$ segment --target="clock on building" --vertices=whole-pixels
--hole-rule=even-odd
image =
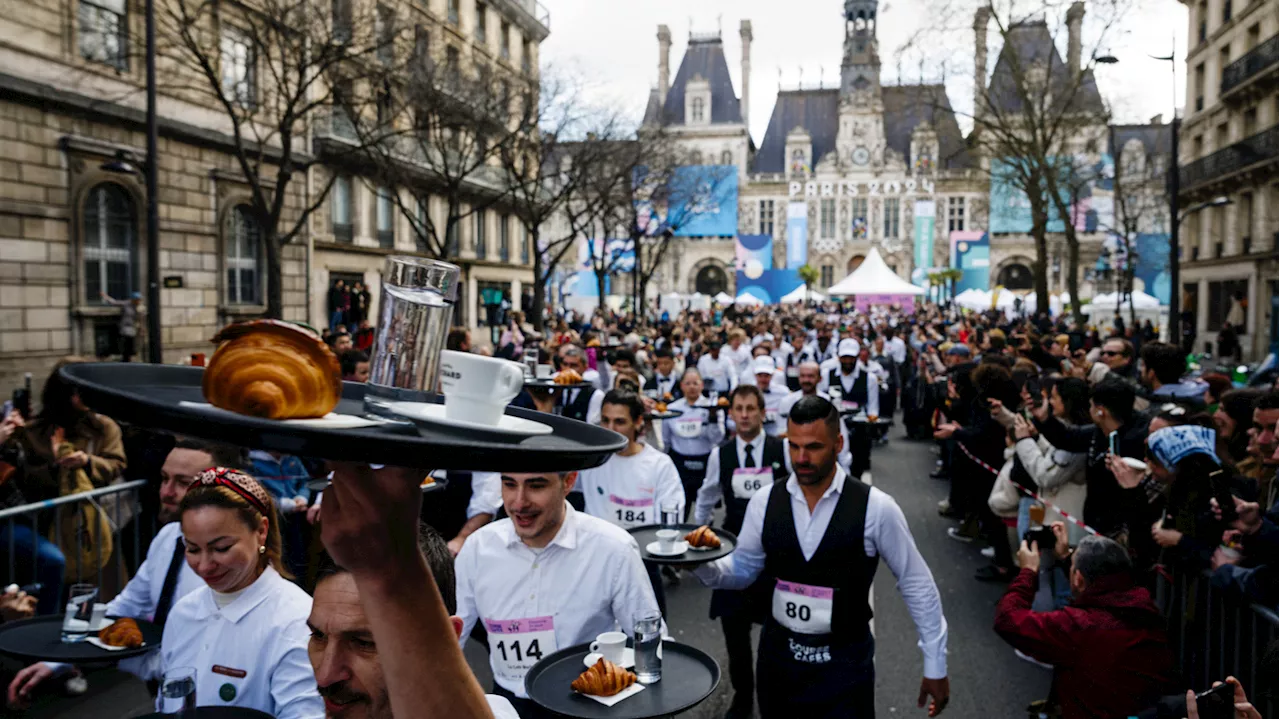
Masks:
[[[866,165],[870,158],[870,153],[865,146],[857,146],[852,152],[851,158],[853,163],[859,166]]]

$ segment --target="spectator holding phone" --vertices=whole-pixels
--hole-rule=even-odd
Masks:
[[[1034,613],[1031,607],[1038,587],[1041,556],[1038,545],[1023,542],[1017,555],[1021,569],[998,604],[994,630],[1011,645],[1035,659],[1055,666],[1051,694],[1059,700],[1062,719],[1095,719],[1099,717],[1124,717],[1139,713],[1169,691],[1177,674],[1165,630],[1165,620],[1146,589],[1134,584],[1128,551],[1109,538],[1091,535],[1083,539],[1073,553],[1068,546],[1065,524],[1053,523],[1056,560],[1068,562],[1073,601],[1066,607],[1057,611]]]

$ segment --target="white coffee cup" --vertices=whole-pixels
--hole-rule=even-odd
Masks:
[[[445,414],[448,419],[494,426],[500,421],[506,406],[522,389],[524,382],[524,371],[519,363],[462,352],[445,350],[441,354],[440,387],[445,399]]]
[[[627,635],[621,632],[606,632],[598,635],[595,641],[591,642],[590,649],[592,653],[600,653],[603,658],[615,664],[621,665],[626,643]]]
[[[537,379],[548,379],[552,377],[553,373],[553,366],[549,364],[537,364],[535,372]]]
[[[672,529],[657,530],[656,535],[659,545],[660,550],[664,552],[669,552],[673,551],[677,540],[679,536],[679,531]]]

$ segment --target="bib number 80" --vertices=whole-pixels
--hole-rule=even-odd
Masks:
[[[645,522],[646,512],[642,511],[624,510],[618,509],[615,514],[620,522],[635,523],[643,524]]]
[[[786,614],[789,618],[807,622],[811,619],[811,610],[807,605],[799,604],[792,602],[787,602],[785,609]]]

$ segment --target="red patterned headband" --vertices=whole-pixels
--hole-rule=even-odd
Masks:
[[[213,467],[200,472],[195,478],[193,484],[205,486],[217,486],[226,487],[246,501],[270,521],[272,501],[264,488],[253,478],[237,470],[223,467]]]

